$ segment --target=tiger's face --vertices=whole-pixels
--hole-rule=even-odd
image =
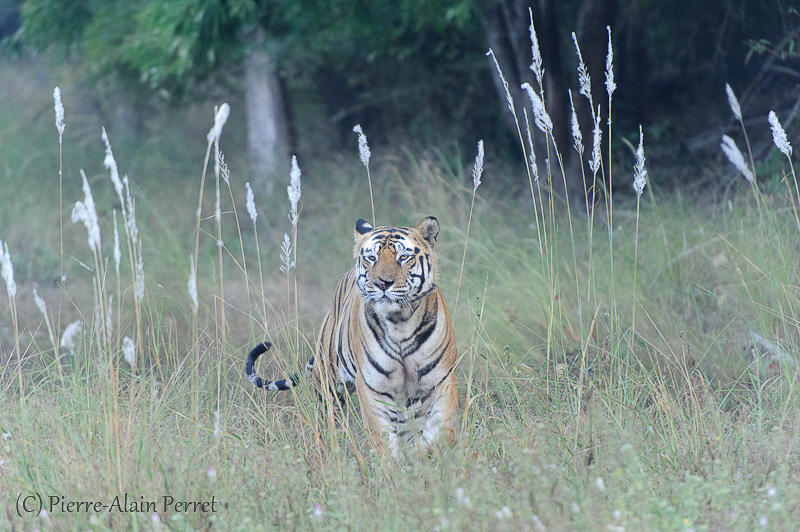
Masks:
[[[368,223],[360,218],[356,224],[355,233],[356,283],[363,298],[373,304],[379,312],[386,313],[396,312],[429,294],[436,287],[437,273],[433,248],[439,232],[439,221],[433,217],[427,217],[415,228],[385,226],[374,228]]]

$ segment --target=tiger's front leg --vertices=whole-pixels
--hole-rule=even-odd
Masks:
[[[399,437],[398,430],[403,420],[400,419],[402,413],[396,404],[393,396],[376,391],[366,384],[361,373],[359,373],[356,380],[356,392],[359,399],[361,413],[365,428],[373,442],[380,456],[384,457],[388,444],[388,449],[392,457],[396,459],[400,456]]]
[[[458,408],[457,383],[455,372],[451,371],[449,375],[437,388],[434,392],[431,404],[426,414],[424,424],[419,439],[419,446],[425,452],[429,452],[443,439],[447,444],[451,444],[455,441],[456,431],[456,415]]]

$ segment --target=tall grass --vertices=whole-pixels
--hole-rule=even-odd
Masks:
[[[552,192],[553,180],[568,178],[551,131],[532,26],[533,71],[540,89],[531,88],[533,129],[526,110],[518,116],[522,168],[494,165],[478,201],[479,160],[471,177],[450,158],[383,158],[368,183],[378,194],[353,194],[355,169],[304,163],[304,195],[300,204],[300,172],[288,169],[289,225],[284,217],[286,199],[256,198],[237,173],[235,142],[228,152],[231,172],[224,172],[218,142],[229,111],[220,106],[207,139],[196,213],[177,208],[164,183],[130,189],[140,178],[120,179],[107,134],[101,144],[112,183],[91,173],[64,178],[64,197],[82,197],[76,216],[89,230],[59,226],[43,207],[53,242],[63,239],[64,250],[51,268],[63,277],[56,289],[39,284],[39,298],[65,302],[50,335],[47,312],[35,309],[26,227],[4,225],[3,257],[13,250],[21,289],[0,312],[0,378],[5,401],[0,411],[0,484],[9,511],[0,514],[0,528],[56,530],[260,530],[265,529],[576,530],[795,529],[800,521],[800,474],[794,458],[800,450],[797,349],[800,342],[798,307],[797,191],[790,147],[770,118],[777,147],[790,160],[785,192],[740,191],[729,204],[702,206],[658,186],[658,172],[648,171],[647,194],[611,196],[609,164],[596,149],[602,107],[593,106],[592,150],[573,129],[575,152],[592,154],[586,198],[605,191],[601,205],[571,206]],[[244,355],[254,342],[268,339],[275,345],[257,370],[272,379],[290,375],[314,352],[314,336],[339,277],[351,263],[354,213],[370,210],[388,224],[412,225],[427,213],[440,218],[440,283],[454,310],[463,433],[454,447],[432,457],[388,466],[373,454],[357,411],[357,396],[342,409],[329,403],[320,408],[308,383],[280,396],[256,391],[242,373]],[[67,511],[57,504],[38,516],[16,515],[18,496],[35,493],[110,504],[119,496],[158,503],[156,509]],[[163,505],[165,495],[183,501],[215,501],[214,509],[181,512]],[[219,168],[213,193],[204,187],[212,149]],[[643,132],[632,175],[645,178]],[[543,134],[548,153],[535,156],[532,139]],[[2,168],[0,185],[13,188],[15,171]],[[509,201],[509,190],[531,198],[527,206]],[[124,233],[119,236],[113,208],[122,210]],[[100,236],[115,233],[114,247],[103,249]],[[253,231],[236,211],[245,203]],[[36,199],[55,209],[55,193]],[[299,211],[304,210],[303,239],[298,238]],[[218,175],[229,185],[229,195],[220,194]],[[231,120],[226,136],[242,126]],[[169,226],[185,232],[173,239]]]

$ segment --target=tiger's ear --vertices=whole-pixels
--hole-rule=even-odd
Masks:
[[[365,234],[372,230],[373,230],[373,226],[363,219],[358,219],[356,223],[355,228],[356,236]]]
[[[438,219],[432,216],[428,216],[419,223],[416,228],[421,234],[424,239],[433,247],[435,245],[440,229],[440,227]]]

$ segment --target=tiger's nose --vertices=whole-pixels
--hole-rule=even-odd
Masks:
[[[380,290],[385,291],[389,289],[394,283],[394,280],[390,280],[384,279],[379,277],[378,279],[374,281],[375,286],[379,288]]]

